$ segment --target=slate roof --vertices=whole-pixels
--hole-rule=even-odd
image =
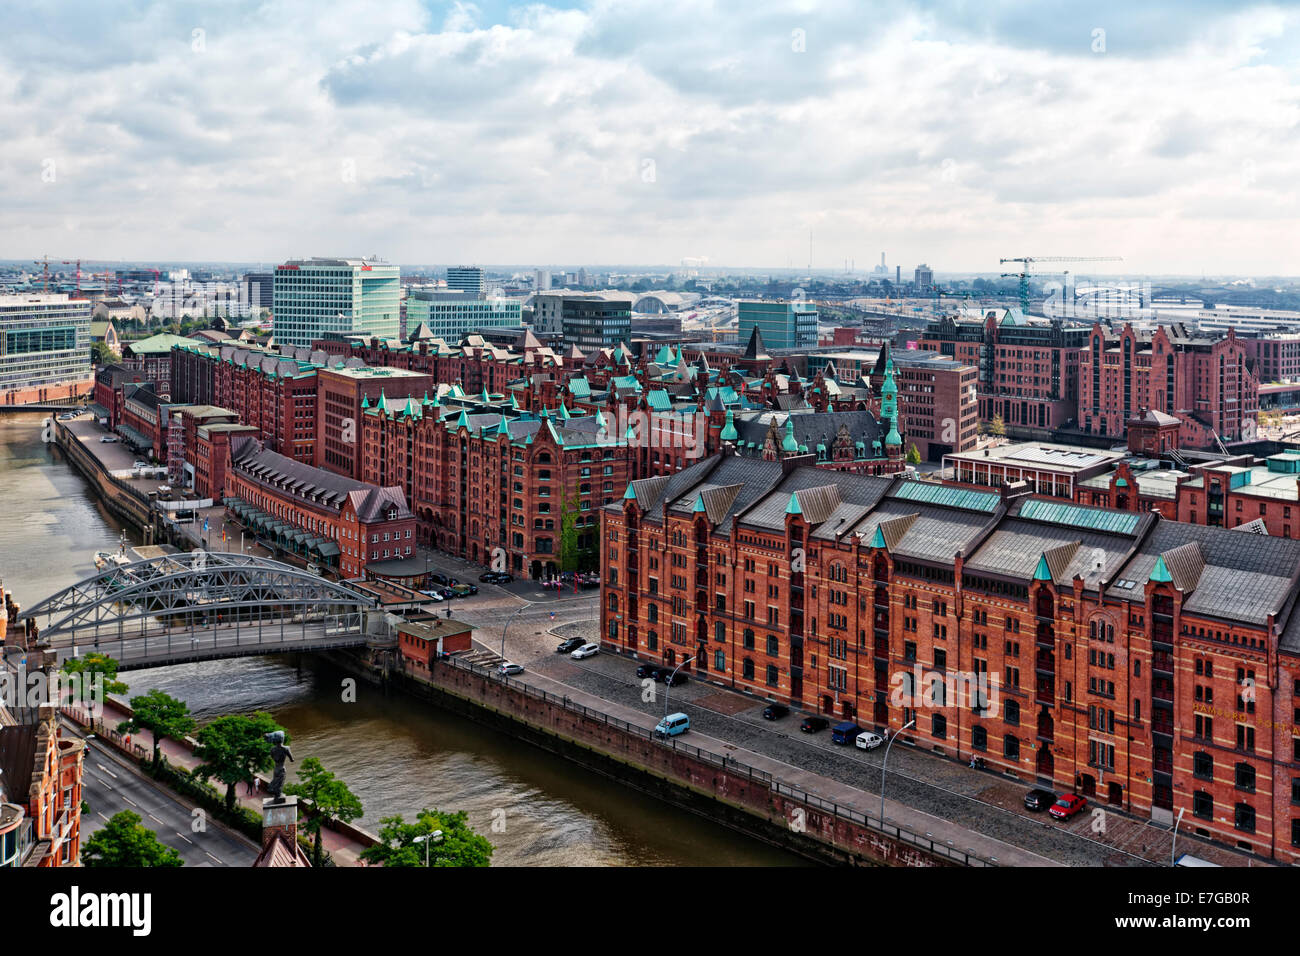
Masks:
[[[1196,576],[1196,585],[1182,605],[1184,612],[1257,624],[1265,623],[1270,613],[1278,613],[1294,601],[1300,576],[1300,541],[1241,533],[1233,529],[1160,521],[1127,566],[1123,567],[1107,591],[1112,596],[1140,600],[1157,560],[1162,554],[1176,584],[1185,572],[1186,552],[1170,556],[1178,549],[1195,542],[1205,565]]]

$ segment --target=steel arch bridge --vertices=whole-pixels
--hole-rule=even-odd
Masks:
[[[40,648],[57,652],[60,662],[88,650],[99,650],[119,660],[120,670],[199,659],[353,646],[367,642],[367,613],[376,609],[373,598],[285,563],[247,555],[197,551],[160,556],[112,568],[65,588],[18,614],[17,623],[35,622]]]

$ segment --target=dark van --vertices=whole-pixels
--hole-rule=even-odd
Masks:
[[[859,734],[862,733],[862,728],[852,721],[846,721],[835,725],[832,729],[831,739],[833,743],[840,744],[850,744],[854,742]]]

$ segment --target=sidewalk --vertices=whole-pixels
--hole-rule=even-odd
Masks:
[[[359,855],[366,845],[346,835],[325,827],[322,831],[324,849],[332,856],[337,866],[360,866]],[[169,737],[162,740],[161,751],[172,765],[191,770],[200,763],[189,746]],[[260,818],[262,814],[262,802],[266,795],[265,789],[266,779],[259,776],[260,784],[257,794],[248,794],[245,784],[237,786],[237,800],[239,804],[251,810]],[[129,713],[110,699],[105,702],[101,719],[106,728],[115,728],[122,721],[128,719]],[[131,745],[144,748],[147,753],[152,753],[152,735],[146,732],[136,735],[129,741]],[[224,795],[224,785],[213,781],[218,791]]]

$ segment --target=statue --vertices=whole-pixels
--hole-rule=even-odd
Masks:
[[[285,731],[276,731],[265,734],[266,739],[272,743],[271,756],[275,764],[273,776],[267,790],[271,797],[278,801],[283,799],[283,790],[286,779],[285,758],[291,761],[294,759],[290,749],[285,743]]]

